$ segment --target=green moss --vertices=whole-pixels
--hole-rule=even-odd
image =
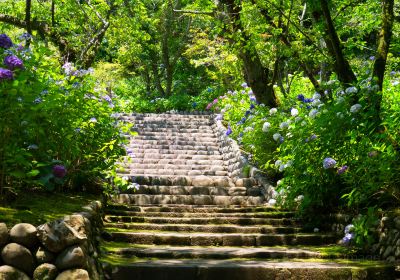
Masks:
[[[0,222],[4,222],[9,226],[23,222],[30,223],[36,226],[52,220],[57,219],[69,214],[80,211],[82,207],[99,198],[98,196],[83,194],[70,194],[48,193],[20,193],[16,201],[7,205],[0,205]]]

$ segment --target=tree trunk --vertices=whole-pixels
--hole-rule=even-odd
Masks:
[[[274,91],[272,79],[269,69],[263,65],[257,52],[253,44],[251,44],[251,39],[242,31],[242,38],[239,43],[239,58],[243,61],[244,77],[248,84],[252,89],[257,101],[271,107],[275,107],[278,105],[277,98]],[[240,18],[241,9],[241,4],[234,0],[222,0],[221,3],[225,6],[228,11],[230,19],[231,19],[233,32],[240,30],[244,31],[245,30],[242,26]],[[244,47],[243,41],[249,44]]]
[[[394,19],[394,0],[382,0],[382,24],[381,29],[379,34],[378,45],[373,71],[373,81],[380,89],[371,93],[370,105],[373,109],[374,120],[376,123],[376,127],[379,128],[381,121],[380,115],[381,107],[382,96],[383,82],[387,59],[388,54],[392,35],[392,30]]]
[[[357,79],[348,61],[344,56],[342,49],[342,45],[340,41],[333,23],[331,16],[330,11],[327,0],[320,0],[321,10],[324,18],[325,32],[325,42],[326,42],[329,54],[331,55],[334,61],[334,70],[337,75],[339,80],[343,85],[348,86],[356,82]]]

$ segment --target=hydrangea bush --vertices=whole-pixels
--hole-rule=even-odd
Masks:
[[[0,188],[21,188],[27,186],[40,186],[48,190],[65,187],[86,187],[94,184],[97,178],[111,168],[118,157],[124,153],[121,129],[127,129],[120,126],[112,116],[114,108],[112,97],[100,90],[95,90],[95,82],[91,75],[91,70],[76,69],[72,64],[67,63],[61,68],[54,54],[44,47],[32,40],[29,48],[24,47],[24,42],[15,43],[5,34],[0,34],[0,90],[1,100],[0,107],[0,135]]]
[[[268,108],[256,102],[250,88],[243,84],[240,90],[231,92],[209,103],[206,108],[210,110],[221,108],[219,117],[223,119],[228,128],[227,132],[239,142],[248,154],[251,161],[259,166],[271,177],[279,180],[276,187],[277,195],[272,202],[298,209],[304,215],[315,213],[328,213],[342,207],[359,214],[369,207],[388,207],[397,205],[400,195],[398,174],[400,170],[399,139],[398,125],[400,118],[400,82],[400,73],[392,72],[385,81],[385,85],[381,115],[383,125],[376,128],[368,101],[369,94],[378,91],[367,77],[357,85],[343,89],[336,80],[328,81],[324,94],[303,91],[298,87],[286,98],[282,98],[280,108]]]

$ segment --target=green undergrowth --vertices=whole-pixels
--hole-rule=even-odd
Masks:
[[[15,201],[6,205],[0,205],[0,222],[4,222],[9,226],[22,222],[26,223],[30,223],[36,226],[62,217],[69,214],[80,211],[82,207],[90,203],[91,201],[100,199],[99,196],[82,193],[76,194],[50,193],[34,193],[30,192],[26,193],[21,192]]]

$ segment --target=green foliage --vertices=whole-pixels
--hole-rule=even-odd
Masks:
[[[0,131],[3,136],[0,140],[1,182],[1,187],[9,187],[40,186],[50,191],[61,187],[87,188],[96,184],[95,179],[104,173],[107,169],[112,168],[118,157],[124,153],[121,143],[125,140],[120,134],[120,127],[111,116],[114,106],[110,97],[95,88],[95,81],[90,74],[90,70],[81,70],[74,68],[72,64],[65,64],[61,70],[57,61],[52,57],[52,53],[40,43],[31,42],[31,48],[14,47],[7,50],[2,50],[0,57],[1,61],[10,52],[24,60],[24,69],[14,69],[14,79],[0,81],[0,94],[2,98],[0,105]],[[54,165],[61,165],[67,169],[67,177],[54,171]]]

